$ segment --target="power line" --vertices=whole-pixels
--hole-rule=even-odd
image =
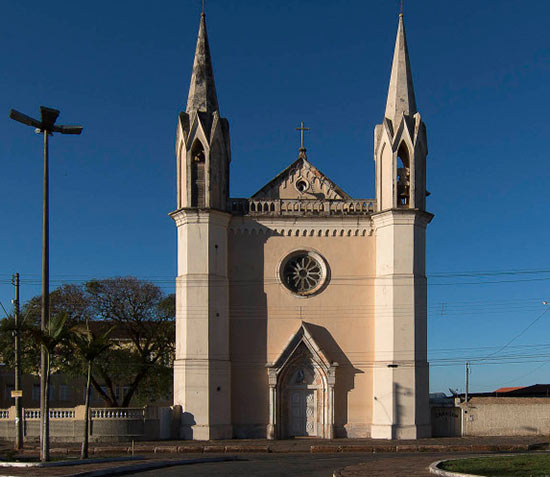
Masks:
[[[450,278],[473,278],[526,275],[550,275],[550,269],[517,269],[515,270],[499,270],[455,272],[435,272],[427,275],[427,279]],[[550,276],[546,277],[530,278],[511,280],[499,280],[467,282],[462,281],[456,282],[434,283],[428,284],[432,286],[461,285],[484,283],[501,283],[531,281],[550,280]],[[52,275],[56,282],[67,283],[81,283],[98,277],[90,275],[68,275]],[[377,279],[374,275],[339,275],[331,277],[331,282],[344,281],[371,280]],[[143,275],[140,278],[153,283],[168,283],[172,284],[175,280],[175,276],[153,275],[149,276]],[[278,278],[260,278],[262,279],[238,280],[230,280],[234,283],[278,283]],[[38,275],[28,274],[24,274],[27,278],[23,281],[28,284],[40,284],[40,278]],[[0,273],[0,279],[0,283],[10,283],[9,274]],[[7,278],[1,278],[3,275]]]
[[[462,271],[452,272],[447,272],[443,271],[430,273],[427,277],[456,276],[484,276],[505,275],[528,274],[550,274],[550,269],[543,268],[545,269],[521,269],[499,270]],[[97,275],[83,274],[61,274],[57,275],[51,275],[60,278],[74,278],[87,279],[98,278]],[[173,279],[174,275],[141,275],[141,278],[146,279],[165,279],[169,280]],[[40,278],[40,274],[26,274],[26,276]],[[7,277],[11,277],[10,273],[5,272],[5,273],[0,272],[0,276],[4,275]]]
[[[550,308],[547,308],[526,327],[509,341],[499,349],[493,353],[489,355],[486,359],[490,358],[490,357],[499,353],[506,348],[513,342],[520,337],[537,322],[550,310]]]

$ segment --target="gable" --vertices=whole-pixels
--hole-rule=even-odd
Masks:
[[[309,353],[314,361],[325,369],[338,365],[337,363],[333,363],[322,347],[320,342],[315,338],[312,330],[316,328],[302,321],[300,328],[297,331],[290,339],[285,347],[270,367],[280,372],[285,365],[291,360],[293,356],[305,352]]]
[[[309,162],[302,154],[298,159],[252,196],[253,199],[288,199],[347,200],[352,198]]]

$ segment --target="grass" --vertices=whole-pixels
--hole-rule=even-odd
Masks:
[[[550,477],[550,455],[536,454],[538,455],[526,455],[502,456],[454,460],[440,465],[441,469],[449,471],[480,475],[488,477]]]

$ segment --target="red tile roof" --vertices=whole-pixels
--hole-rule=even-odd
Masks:
[[[502,387],[494,391],[496,393],[505,393],[513,391],[524,388],[524,386],[521,386],[517,387]]]

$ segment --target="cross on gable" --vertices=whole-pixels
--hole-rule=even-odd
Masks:
[[[302,152],[305,152],[306,150],[305,146],[304,145],[304,131],[308,131],[311,129],[309,128],[304,127],[304,123],[305,122],[301,121],[301,125],[298,129],[297,127],[296,130],[300,131],[301,141],[300,149],[298,149]]]

